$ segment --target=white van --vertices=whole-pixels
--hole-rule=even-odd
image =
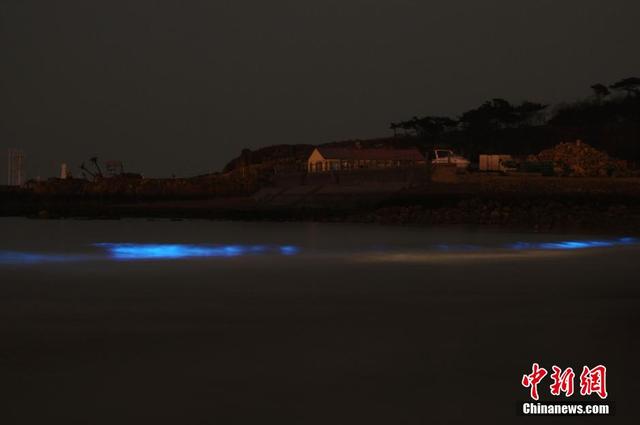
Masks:
[[[455,155],[453,151],[446,149],[434,149],[431,163],[434,165],[441,164],[455,164],[457,168],[462,169],[466,169],[470,166],[470,161],[463,157],[458,155]]]

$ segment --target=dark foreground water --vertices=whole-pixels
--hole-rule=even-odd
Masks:
[[[0,230],[0,424],[170,424],[289,423],[307,424],[538,423],[638,423],[640,387],[640,243],[623,235],[590,236],[538,235],[347,225],[141,221],[32,221],[24,219],[1,219]],[[519,383],[534,363],[574,368],[578,376],[583,366],[607,365],[608,402],[616,406],[614,418],[528,418],[517,415],[518,402],[526,401],[530,393]],[[549,398],[549,376],[539,387],[541,398]]]

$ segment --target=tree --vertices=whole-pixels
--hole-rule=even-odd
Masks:
[[[394,135],[396,135],[398,129],[403,129],[406,134],[415,134],[416,136],[430,139],[434,139],[444,132],[448,129],[454,128],[459,122],[448,117],[433,116],[417,117],[415,116],[409,120],[390,124],[390,129],[394,130]]]
[[[448,117],[432,116],[426,116],[421,118],[417,118],[415,121],[416,130],[418,134],[427,138],[435,139],[448,129],[456,127],[459,122]]]
[[[479,107],[463,113],[459,120],[470,130],[487,130],[492,131],[512,125],[518,121],[518,117],[516,109],[506,100],[500,98],[496,98],[484,103]]]
[[[464,123],[469,130],[487,130],[491,131],[499,129],[532,124],[532,120],[542,111],[548,107],[548,105],[526,101],[518,106],[514,106],[509,102],[501,98],[497,98],[486,102],[479,107],[466,112],[460,117],[460,122]]]
[[[595,95],[598,100],[602,100],[603,98],[608,96],[610,94],[610,90],[604,85],[599,83],[591,86],[591,88],[594,92]]]
[[[533,125],[536,118],[540,117],[540,113],[546,109],[549,105],[534,102],[524,101],[522,104],[515,108],[515,112],[517,116],[518,123],[520,126],[527,125]]]
[[[632,95],[636,96],[640,95],[640,78],[634,77],[630,77],[621,80],[609,86],[612,90],[626,91],[628,96]]]
[[[400,127],[401,129],[401,125],[399,123],[391,122],[389,128],[394,131],[394,136],[397,136],[397,132]]]
[[[409,133],[413,132],[413,133],[417,134],[417,117],[414,116],[411,120],[400,122],[399,125],[405,132],[405,133]]]

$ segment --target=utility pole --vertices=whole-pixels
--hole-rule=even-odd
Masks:
[[[24,170],[25,166],[25,156],[23,151],[18,149],[10,148],[8,150],[8,169],[7,184],[10,186],[21,186],[24,182],[25,174]]]

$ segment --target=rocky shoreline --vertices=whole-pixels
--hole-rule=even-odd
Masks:
[[[389,202],[385,205],[362,208],[246,208],[207,208],[206,204],[177,202],[156,205],[84,203],[63,203],[49,204],[44,208],[31,208],[2,214],[6,216],[23,216],[35,219],[106,219],[110,220],[126,218],[169,219],[173,220],[198,219],[240,221],[301,221],[371,223],[385,225],[420,226],[469,226],[544,232],[572,231],[587,232],[608,232],[636,234],[640,232],[640,206],[621,203],[597,202],[563,202],[552,199],[541,201],[469,198],[439,206],[412,204],[404,202],[400,205]]]
[[[404,206],[380,208],[371,214],[363,216],[361,221],[388,224],[433,226],[450,225],[462,225],[510,229],[519,229],[538,232],[571,231],[640,233],[640,208],[630,208],[624,205],[594,206],[567,204],[551,201],[533,206],[526,202],[518,204],[472,199],[454,207],[430,208],[419,206]]]
[[[0,216],[20,216],[41,219],[112,219],[131,218],[166,219],[198,219],[244,221],[301,221],[374,223],[386,225],[435,226],[473,226],[543,232],[573,231],[635,234],[640,233],[640,179],[588,178],[538,178],[534,177],[474,176],[463,176],[455,183],[449,184],[427,183],[407,186],[392,192],[382,190],[384,186],[332,184],[297,186],[271,189],[277,196],[247,196],[181,199],[138,199],[96,196],[92,197],[44,196],[28,192],[3,194],[0,206]]]

